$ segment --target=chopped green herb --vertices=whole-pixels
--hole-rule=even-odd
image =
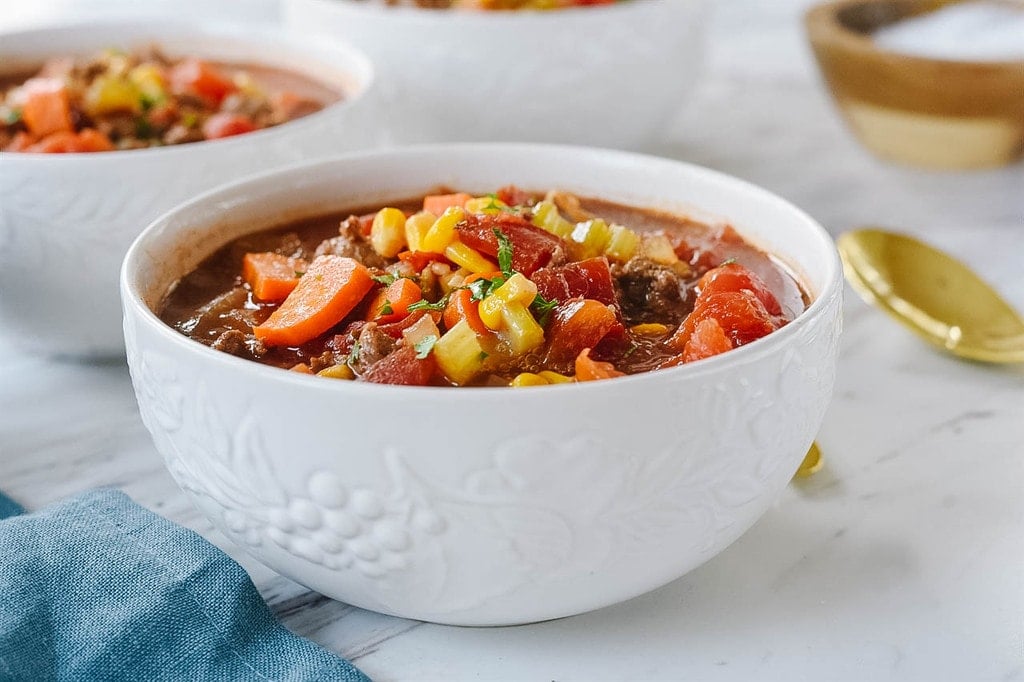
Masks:
[[[193,128],[197,125],[198,121],[198,117],[196,113],[192,112],[186,112],[181,118],[181,125],[187,128]]]
[[[137,137],[146,138],[153,136],[155,131],[149,120],[143,116],[141,116],[136,118],[135,123],[135,129]]]
[[[351,365],[355,363],[359,362],[361,348],[360,344],[357,339],[353,345],[349,354],[346,360],[346,364]]]
[[[305,272],[303,270],[302,272],[298,271],[294,271],[294,275],[296,278],[300,278],[305,275]]]
[[[478,356],[480,361],[482,361],[486,360],[489,356],[489,354],[485,351],[481,351]]]
[[[13,108],[4,112],[3,121],[6,125],[13,125],[22,120],[22,114],[21,109]]]
[[[498,249],[497,254],[499,266],[503,275],[506,279],[512,276],[514,272],[512,268],[513,254],[513,245],[508,237],[501,229],[494,227],[493,231],[498,242]]]
[[[555,299],[548,300],[538,293],[531,305],[537,317],[537,321],[542,327],[547,325],[548,319],[553,309],[559,305],[559,301]]]
[[[722,267],[733,264],[737,262],[737,259],[734,257],[726,260],[721,263],[718,267]]]
[[[385,301],[380,310],[378,315],[390,315],[394,313],[393,309],[392,304],[389,300],[385,299]]]
[[[409,305],[407,309],[409,312],[413,312],[421,310],[430,311],[443,311],[447,305],[448,297],[446,296],[435,303],[431,303],[425,300],[421,300]]]
[[[153,96],[145,94],[141,94],[139,98],[140,105],[143,111],[147,112],[156,106],[165,103],[166,98],[162,96]]]
[[[385,286],[388,286],[394,283],[399,277],[392,273],[385,273],[381,275],[376,275],[372,276],[373,280]]]
[[[416,357],[418,359],[425,359],[430,353],[437,342],[439,338],[435,335],[429,335],[424,338],[415,344],[414,347],[417,352]]]
[[[626,358],[630,356],[638,350],[640,346],[634,342],[630,346],[624,353],[622,357]]]

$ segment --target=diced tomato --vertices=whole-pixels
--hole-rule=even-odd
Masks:
[[[171,90],[176,94],[185,94],[197,96],[207,100],[219,106],[225,97],[236,90],[234,83],[223,75],[212,65],[197,59],[187,59],[175,65],[170,71],[169,78]]]
[[[705,298],[713,293],[732,292],[747,290],[754,294],[761,302],[770,315],[781,315],[781,307],[777,299],[761,278],[745,267],[735,262],[726,264],[708,271],[701,279],[698,285],[699,296]]]
[[[606,258],[600,257],[569,263],[565,265],[537,270],[530,279],[538,286],[538,291],[545,299],[564,301],[574,298],[586,298],[595,300],[608,305],[616,305],[615,291],[609,264]]]
[[[586,348],[593,348],[599,344],[618,322],[616,311],[609,306],[596,300],[576,298],[562,303],[553,310],[545,335],[548,340],[548,349],[545,363],[559,363],[573,360]]]
[[[456,228],[460,239],[463,243],[485,255],[497,259],[498,243],[494,230],[499,229],[507,236],[513,248],[512,261],[512,268],[528,277],[540,268],[549,265],[556,253],[564,252],[567,246],[563,240],[535,226],[520,216],[503,213],[496,215],[468,215]]]
[[[24,131],[19,131],[4,149],[4,151],[11,152],[23,152],[28,151],[35,141],[33,137]]]
[[[686,346],[698,325],[706,319],[714,319],[733,345],[735,347],[749,343],[770,333],[780,326],[779,321],[768,313],[761,301],[751,291],[713,293],[706,297],[699,297],[695,309],[686,319],[667,344],[680,352],[685,352]]]
[[[524,191],[513,185],[510,185],[497,190],[496,195],[499,200],[509,206],[519,206],[526,205],[533,196],[529,193]]]
[[[359,216],[360,230],[363,236],[367,237],[371,234],[373,222],[376,216],[376,213],[372,213]]]
[[[576,379],[580,382],[599,380],[625,376],[625,373],[617,370],[612,363],[593,360],[590,356],[590,348],[583,350],[577,357],[575,363]]]
[[[255,123],[247,116],[229,113],[218,113],[207,119],[202,126],[202,131],[205,138],[210,140],[224,138],[236,135],[252,132],[258,129]]]
[[[382,384],[420,386],[429,385],[436,371],[436,361],[433,354],[421,359],[417,357],[417,350],[410,346],[401,346],[372,365],[359,379],[363,381]]]
[[[44,153],[82,153],[108,151],[113,151],[115,147],[106,135],[93,129],[85,129],[77,133],[70,131],[62,131],[50,134],[27,148],[24,151]]]
[[[690,362],[709,357],[731,350],[733,345],[718,322],[712,318],[706,318],[699,323],[685,346],[683,353],[683,362]]]
[[[246,253],[243,259],[242,277],[250,286],[256,298],[263,301],[278,302],[284,301],[299,283],[299,279],[309,266],[305,259],[289,257],[273,252]]]
[[[402,261],[410,264],[416,272],[422,272],[430,263],[435,262],[447,263],[447,259],[444,255],[432,252],[412,251],[403,251],[398,254],[398,258]]]

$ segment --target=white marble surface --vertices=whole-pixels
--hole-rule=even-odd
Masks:
[[[0,349],[0,487],[32,509],[94,486],[117,486],[151,509],[199,531],[241,560],[286,626],[352,659],[375,680],[583,680],[595,682],[629,680],[1024,680],[1024,368],[1000,369],[960,363],[928,349],[850,294],[836,396],[819,437],[829,462],[817,477],[791,486],[776,506],[742,539],[703,567],[658,591],[623,604],[579,617],[517,628],[463,629],[421,624],[364,612],[320,597],[240,556],[188,503],[167,475],[139,420],[124,364],[96,365],[53,362]],[[662,153],[709,165],[762,184],[803,206],[835,233],[869,222],[911,231],[960,254],[1024,310],[1024,166],[971,174],[921,172],[880,164],[859,148],[846,133],[816,79],[797,21],[806,0],[736,0],[715,4],[707,76]]]

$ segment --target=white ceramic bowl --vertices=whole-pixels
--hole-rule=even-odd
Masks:
[[[346,0],[284,0],[285,25],[306,34],[318,33],[348,41],[366,51],[386,75],[391,103],[386,112],[395,142],[490,141],[525,141],[582,144],[634,149],[651,148],[684,104],[698,76],[703,38],[704,0],[633,0],[619,4],[544,12],[465,12],[383,7],[381,3]]]
[[[222,140],[154,149],[85,154],[0,154],[0,332],[32,353],[77,356],[104,356],[124,352],[116,276],[126,249],[143,227],[169,208],[203,191],[258,170],[374,145],[373,69],[362,53],[339,44],[325,45],[287,39],[274,34],[153,21],[134,23],[112,21],[0,34],[0,69],[9,73],[56,55],[88,55],[114,45],[129,48],[156,42],[172,55],[193,55],[222,60],[289,68],[343,89],[347,99],[309,116],[274,128]]]
[[[356,155],[266,174],[213,191],[160,217],[131,246],[121,273],[128,361],[144,421],[173,476],[218,528],[271,568],[333,598],[376,611],[451,624],[500,625],[536,621],[579,613],[633,597],[675,579],[715,555],[749,528],[790,480],[819,427],[831,393],[840,325],[841,273],[832,242],[823,229],[800,210],[762,189],[712,171],[672,161],[611,151],[532,145],[449,145]],[[798,271],[815,300],[803,315],[773,335],[728,353],[687,366],[615,380],[535,389],[399,387],[326,380],[276,369],[212,350],[177,333],[153,313],[170,286],[219,246],[243,234],[293,218],[416,195],[440,184],[482,192],[510,182],[536,189],[555,187],[636,205],[729,218],[746,236],[776,254]]]

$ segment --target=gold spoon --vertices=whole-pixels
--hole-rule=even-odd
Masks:
[[[847,280],[864,300],[879,307],[926,341],[960,358],[991,363],[1024,363],[1024,319],[980,277],[960,261],[912,237],[875,229],[860,229],[842,234],[837,241]]]

